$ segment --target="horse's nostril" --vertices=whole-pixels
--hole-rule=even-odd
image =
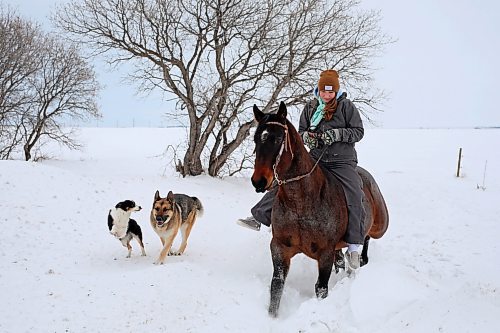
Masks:
[[[252,184],[256,190],[256,192],[260,193],[261,192],[265,192],[265,191],[267,184],[267,180],[265,177],[261,177],[258,181],[254,181],[252,178]]]

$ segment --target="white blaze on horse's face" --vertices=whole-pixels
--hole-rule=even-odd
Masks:
[[[269,133],[267,129],[265,130],[261,133],[261,142],[265,142],[267,139],[269,135]]]
[[[285,138],[280,134],[275,131],[270,131],[266,128],[267,129],[264,129],[260,135],[260,143],[263,144],[267,144],[268,149],[270,146],[268,145],[276,146],[280,146]]]

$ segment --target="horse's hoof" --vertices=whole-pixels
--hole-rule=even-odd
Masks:
[[[319,298],[323,299],[327,297],[328,295],[328,289],[326,288],[318,288],[316,291],[316,296]]]
[[[277,318],[277,310],[273,309],[269,309],[268,313],[270,317],[275,318]]]

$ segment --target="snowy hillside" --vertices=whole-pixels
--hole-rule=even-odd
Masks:
[[[181,178],[174,173],[164,152],[168,144],[176,145],[185,140],[183,129],[81,129],[81,139],[87,146],[82,152],[54,151],[55,159],[42,162],[0,161],[0,222],[2,233],[0,244],[0,332],[385,332],[496,332],[500,324],[500,246],[497,239],[500,232],[500,152],[496,146],[500,140],[500,130],[392,130],[370,129],[357,147],[360,164],[373,173],[385,197],[390,211],[390,227],[383,239],[371,241],[370,262],[353,278],[332,275],[328,299],[317,300],[314,293],[317,271],[315,262],[301,255],[294,257],[286,284],[278,319],[270,319],[267,313],[272,266],[269,249],[271,234],[267,229],[256,232],[235,225],[235,219],[249,215],[249,209],[262,195],[255,192],[248,178],[213,179],[207,176]],[[168,257],[164,266],[153,265],[162,245],[149,224],[149,214],[156,189],[165,197],[169,190],[199,197],[205,206],[205,214],[194,227],[184,256]],[[142,258],[134,240],[132,258],[125,258],[127,250],[107,232],[108,209],[124,199],[133,199],[145,209],[131,216],[142,226],[147,256]],[[462,177],[455,177],[459,147],[464,151]]]

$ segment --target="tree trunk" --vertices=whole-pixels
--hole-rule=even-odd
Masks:
[[[219,175],[219,173],[233,153],[249,135],[249,131],[254,121],[252,120],[241,125],[236,135],[234,140],[230,142],[223,145],[220,153],[213,151],[212,152],[209,162],[208,172],[210,176],[215,177]],[[218,147],[219,146],[223,136],[221,133],[217,138],[214,147]]]
[[[200,153],[196,153],[196,151],[192,152],[191,154],[189,150],[185,153],[184,159],[183,174],[186,175],[197,176],[203,173],[203,167],[201,162]]]
[[[29,161],[30,160],[32,156],[31,153],[31,149],[30,145],[24,145],[24,149],[25,161]]]
[[[25,161],[29,161],[31,158],[31,154],[29,150],[25,150]]]

